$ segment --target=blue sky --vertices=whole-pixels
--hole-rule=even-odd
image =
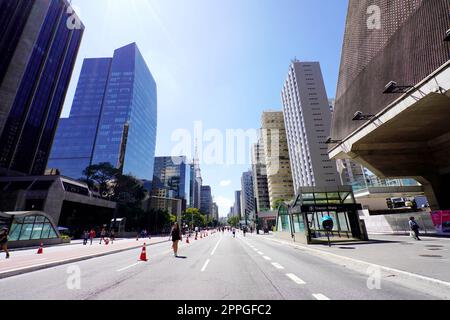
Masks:
[[[72,4],[85,25],[86,29],[62,116],[68,116],[83,58],[112,56],[114,49],[133,42],[137,43],[158,85],[158,132],[156,156],[171,155],[177,142],[172,140],[172,134],[181,128],[193,133],[195,121],[201,121],[204,130],[215,129],[224,133],[228,129],[256,129],[260,127],[260,117],[263,110],[281,110],[280,92],[292,58],[307,61],[320,61],[329,98],[335,97],[347,6],[347,0],[165,0],[73,0]],[[204,183],[212,186],[213,194],[220,207],[220,215],[225,217],[234,201],[234,191],[240,189],[240,178],[242,173],[250,168],[250,159],[247,155],[248,163],[231,165],[205,164],[201,166]],[[251,153],[248,147],[236,152]],[[209,142],[203,142],[203,148],[207,148]]]

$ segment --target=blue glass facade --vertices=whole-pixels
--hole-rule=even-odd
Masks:
[[[90,165],[101,112],[103,103],[105,89],[107,85],[112,59],[108,58],[101,59],[85,59],[82,67],[69,118],[61,119],[58,128],[54,141],[50,158],[48,164],[48,168],[57,168],[65,175],[76,179],[81,178],[84,169]]]
[[[155,159],[153,179],[152,190],[152,195],[157,196],[170,198],[183,199],[183,206],[182,210],[185,210],[187,206],[190,206],[191,173],[191,168],[187,161],[186,157],[156,157]]]
[[[71,29],[67,27],[67,22],[70,17],[67,11],[69,5],[67,1],[61,0],[46,2],[29,1],[36,6],[45,6],[46,13],[41,25],[34,20],[26,23],[42,26],[35,40],[28,34],[21,34],[20,37],[25,37],[26,41],[33,42],[32,51],[28,60],[11,106],[2,105],[1,107],[9,110],[1,132],[0,141],[0,167],[27,174],[39,175],[44,173],[59,118],[84,30],[83,26],[78,29]],[[13,61],[10,59],[11,68],[15,68],[25,61]],[[1,6],[9,10],[18,9],[10,6],[6,8],[2,0]],[[0,42],[9,37],[8,33],[4,33]],[[17,33],[13,33],[17,42]]]
[[[124,174],[130,174],[140,179],[151,180],[153,176],[154,158],[156,143],[157,117],[157,91],[154,79],[135,43],[116,50],[112,59],[85,59],[70,117],[64,121],[58,130],[48,168],[58,168],[62,174],[74,178],[80,178],[84,169],[87,165],[108,162],[122,170]]]

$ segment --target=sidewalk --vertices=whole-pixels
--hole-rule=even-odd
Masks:
[[[4,259],[5,255],[4,252],[0,253],[0,279],[34,271],[80,261],[112,254],[135,249],[142,247],[144,243],[148,246],[169,241],[167,237],[153,237],[150,239],[141,239],[137,242],[136,239],[121,239],[114,241],[114,244],[105,245],[104,243],[100,246],[99,239],[95,239],[92,245],[83,246],[82,242],[73,244],[61,245],[44,248],[44,254],[38,256],[36,248],[11,252],[11,258],[7,260]]]
[[[271,235],[259,236],[253,235],[253,236],[273,241],[281,242],[309,250],[329,253],[335,255],[385,267],[439,280],[446,282],[450,282],[450,239],[446,238],[426,237],[422,237],[422,241],[416,241],[408,236],[394,235],[369,235],[370,242],[350,242],[335,244],[330,248],[326,245],[310,245],[308,246],[279,239]]]

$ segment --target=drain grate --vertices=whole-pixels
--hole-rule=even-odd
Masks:
[[[431,248],[444,248],[444,246],[440,245],[427,245],[424,247]]]
[[[435,258],[442,258],[442,256],[438,255],[420,255],[420,257]]]
[[[356,248],[354,247],[339,247],[339,249],[350,250],[356,250]]]
[[[441,251],[444,249],[436,248],[430,248],[426,250],[433,251]]]

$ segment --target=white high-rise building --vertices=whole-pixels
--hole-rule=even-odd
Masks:
[[[282,91],[282,100],[292,173],[295,191],[298,192],[300,187],[314,187],[337,186],[341,184],[338,174],[335,160],[329,160],[327,140],[330,135],[331,119],[330,105],[326,92],[319,62],[300,62],[295,59],[290,66],[288,76]]]

